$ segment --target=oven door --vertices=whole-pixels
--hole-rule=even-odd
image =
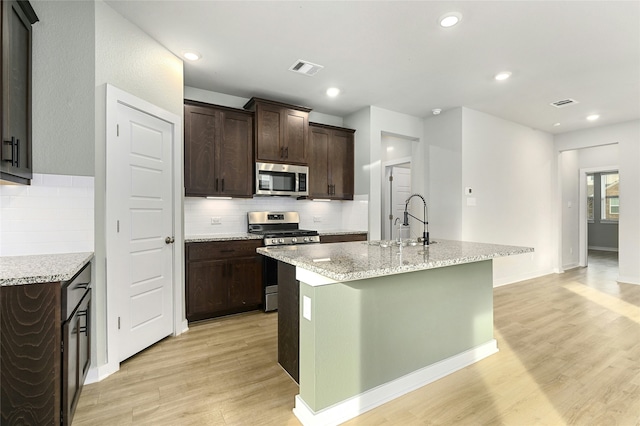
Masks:
[[[278,307],[278,261],[272,258],[266,257],[265,256],[264,263],[263,283],[265,296],[264,311],[266,312],[275,311]]]

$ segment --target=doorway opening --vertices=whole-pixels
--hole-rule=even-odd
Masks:
[[[380,231],[381,239],[389,240],[397,237],[397,226],[393,226],[397,218],[402,222],[405,202],[412,192],[412,152],[414,139],[410,139],[383,133],[381,139],[381,161],[383,168],[381,187],[381,216]]]
[[[588,266],[590,258],[602,258],[605,252],[614,252],[616,256],[605,256],[610,259],[614,257],[617,259],[619,229],[618,225],[620,214],[620,201],[619,188],[620,182],[618,170],[586,171],[583,177],[586,181],[582,184],[586,186],[586,234],[586,247],[587,253],[584,266]]]

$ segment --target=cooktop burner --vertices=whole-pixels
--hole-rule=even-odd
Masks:
[[[317,231],[299,229],[299,216],[297,212],[248,212],[248,232],[254,234],[263,235],[265,246],[286,245],[314,243],[319,243],[320,239]]]

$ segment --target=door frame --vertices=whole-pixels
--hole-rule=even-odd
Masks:
[[[122,104],[158,118],[171,124],[173,144],[172,151],[172,174],[173,178],[172,197],[173,233],[175,240],[173,247],[173,336],[178,335],[189,329],[184,306],[184,248],[182,200],[184,191],[182,167],[182,117],[161,108],[107,83],[106,88],[106,145],[105,153],[107,158],[109,144],[114,142],[117,136],[117,127],[118,105]],[[119,360],[117,312],[115,308],[117,303],[116,288],[112,288],[109,284],[109,263],[107,258],[105,279],[106,287],[106,304],[107,358],[106,369],[110,375],[119,369]],[[105,240],[108,254],[112,244],[115,226],[108,221],[111,216],[109,188],[108,184],[105,193],[106,209]],[[106,176],[109,177],[110,167],[109,163],[106,159]]]

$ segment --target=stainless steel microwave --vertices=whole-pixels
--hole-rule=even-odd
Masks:
[[[266,163],[256,162],[256,195],[304,196],[308,196],[308,179],[309,171],[307,166]]]

